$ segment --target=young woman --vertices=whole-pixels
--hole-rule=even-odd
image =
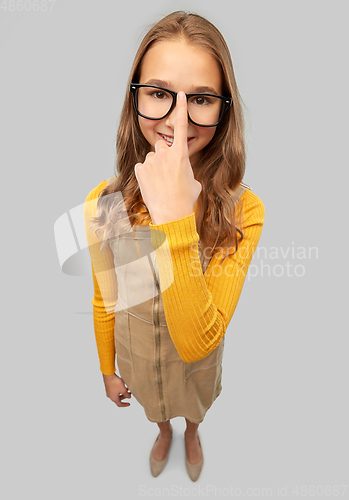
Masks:
[[[131,70],[117,136],[116,176],[102,182],[90,192],[85,201],[85,226],[91,257],[94,288],[93,308],[96,343],[107,396],[119,407],[130,406],[122,400],[134,396],[143,407],[148,420],[157,423],[160,431],[150,455],[151,472],[156,477],[165,467],[172,437],[171,418],[182,416],[186,419],[185,443],[187,471],[194,482],[199,476],[204,462],[198,429],[207,411],[221,392],[222,362],[225,333],[237,305],[249,265],[261,235],[265,212],[263,202],[242,181],[245,170],[244,124],[241,102],[228,47],[216,27],[199,15],[178,11],[165,17],[152,27],[141,42]],[[115,354],[120,375],[116,375]]]

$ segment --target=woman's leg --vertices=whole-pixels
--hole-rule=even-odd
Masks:
[[[189,421],[187,418],[185,418],[187,427],[185,433],[184,432],[187,459],[190,464],[196,464],[200,462],[203,456],[201,447],[199,441],[197,432],[199,425]]]
[[[158,422],[157,424],[160,430],[160,434],[153,447],[152,453],[155,460],[160,461],[164,460],[167,455],[171,443],[172,437],[172,433],[173,429],[169,419],[168,421],[162,422]]]

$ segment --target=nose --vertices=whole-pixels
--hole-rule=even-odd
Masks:
[[[175,103],[174,107],[171,112],[165,119],[165,124],[171,128],[174,129],[175,122],[176,118],[177,108],[176,103],[177,105],[177,101],[175,101]],[[188,128],[189,126],[189,120],[188,122]]]
[[[165,119],[165,124],[170,128],[174,129],[175,122],[176,118],[176,105],[173,110],[171,112]]]

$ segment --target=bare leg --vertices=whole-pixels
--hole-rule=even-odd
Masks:
[[[186,418],[186,423],[187,427],[185,433],[184,432],[187,459],[190,464],[196,464],[200,462],[203,456],[201,447],[199,441],[197,432],[199,425],[191,422]]]
[[[164,460],[167,455],[171,442],[173,429],[169,419],[168,421],[162,422],[158,422],[157,424],[160,430],[160,434],[153,447],[152,454],[155,460],[160,461]]]

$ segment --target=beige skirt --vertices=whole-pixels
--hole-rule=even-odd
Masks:
[[[151,244],[151,231],[149,226],[135,226],[134,230],[118,237],[109,244],[114,254],[114,261],[118,287],[118,298],[115,313],[115,328],[114,332],[116,356],[120,376],[135,398],[142,406],[148,419],[152,422],[161,422],[177,417],[185,417],[190,421],[196,423],[202,422],[206,413],[222,390],[222,362],[224,346],[224,337],[217,348],[204,359],[191,363],[184,362],[180,357],[171,338],[167,325],[159,283],[155,252]],[[202,262],[204,273],[207,265]]]

